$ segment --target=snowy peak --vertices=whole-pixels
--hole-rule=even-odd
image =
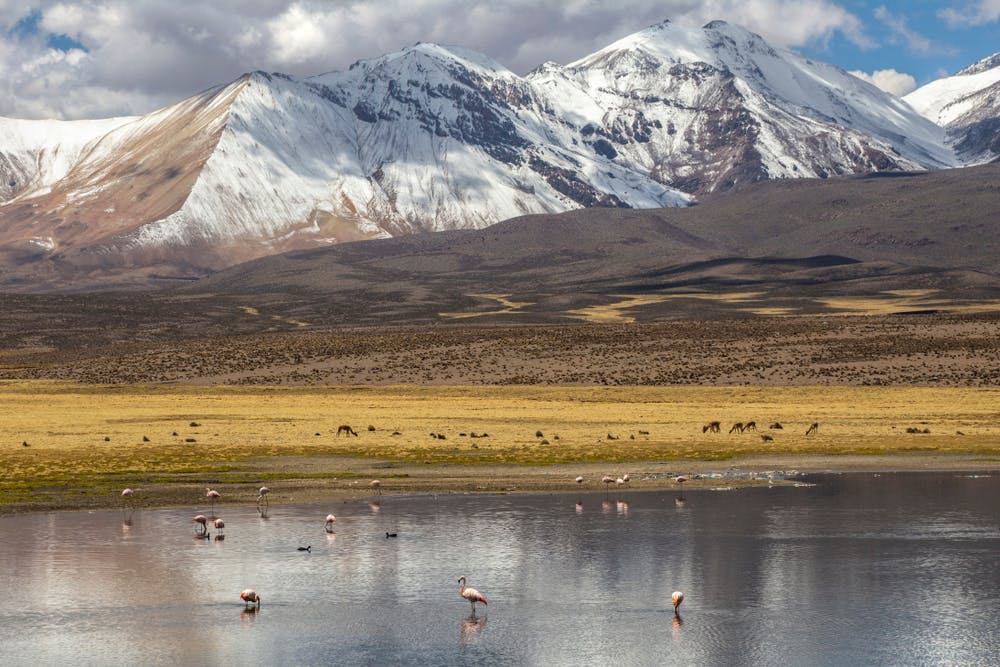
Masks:
[[[904,100],[924,116],[947,129],[948,142],[953,146],[963,163],[974,164],[993,161],[1000,158],[1000,53],[988,57],[952,76],[933,81],[905,96]]]

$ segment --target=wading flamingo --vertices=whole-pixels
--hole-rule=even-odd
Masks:
[[[604,475],[601,479],[601,482],[606,485],[606,489],[610,488],[610,484],[615,483],[616,479],[608,475]]]
[[[377,495],[381,495],[381,484],[380,480],[376,479],[369,482],[369,488],[373,490]]]
[[[214,525],[218,532],[218,536],[223,536],[223,531],[225,524],[221,517],[214,520]]]
[[[196,523],[195,532],[197,536],[203,537],[208,535],[207,526],[207,518],[203,515],[197,515],[190,520]]]
[[[325,529],[328,534],[334,532],[334,528],[333,525],[336,521],[336,517],[332,514],[328,514],[325,521]]]
[[[126,488],[121,492],[121,496],[123,500],[123,507],[130,507],[132,503],[131,503],[134,492],[132,488]]]
[[[260,596],[252,589],[246,589],[240,593],[240,597],[245,603],[245,608],[249,608],[251,604],[255,604],[259,608],[261,601]]]
[[[678,608],[683,601],[684,597],[684,593],[680,591],[676,591],[672,593],[672,600],[674,608],[675,614],[678,612]]]
[[[630,475],[627,473],[625,473],[622,478],[623,480],[626,484],[630,482]]]
[[[471,587],[467,588],[466,585],[466,576],[462,576],[457,580],[461,585],[460,592],[460,596],[467,600],[471,603],[473,617],[475,614],[475,606],[476,602],[480,602],[487,606],[487,601],[483,595],[477,590]]]
[[[216,500],[221,497],[220,493],[210,488],[206,488],[206,497],[210,499],[211,503],[212,511],[213,519],[215,515],[214,510],[214,505]]]
[[[267,494],[269,494],[270,490],[267,486],[262,486],[259,490],[259,495],[257,498],[257,503],[258,507],[262,506],[267,508],[268,504]]]

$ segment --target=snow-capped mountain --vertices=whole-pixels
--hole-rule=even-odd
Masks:
[[[51,267],[156,266],[199,272],[290,249],[425,231],[483,227],[513,216],[597,206],[640,207],[684,206],[701,194],[742,187],[764,179],[942,167],[957,164],[941,128],[898,99],[838,69],[770,46],[756,34],[719,21],[693,30],[664,21],[567,66],[547,63],[522,78],[483,55],[457,48],[421,44],[334,72],[306,79],[256,72],[143,117],[55,124],[51,131],[27,121],[0,122],[0,165],[6,189],[0,189],[0,251],[20,261],[43,260]]]
[[[947,129],[949,141],[965,164],[977,164],[996,160],[1000,155],[1000,52],[984,59],[950,77],[942,78],[927,84],[905,96],[904,100],[929,119]]]

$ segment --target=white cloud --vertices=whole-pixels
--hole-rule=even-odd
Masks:
[[[694,27],[718,18],[744,26],[779,46],[792,48],[826,42],[839,33],[862,49],[874,46],[859,19],[838,0],[632,0],[624,10],[619,0],[371,0],[212,0],[82,0],[74,2],[57,0],[0,0],[0,115],[74,118],[147,112],[214,85],[229,82],[245,72],[260,69],[305,76],[347,67],[356,60],[375,57],[421,41],[460,45],[484,53],[520,74],[547,60],[570,63],[622,37],[667,18]],[[86,53],[67,54],[47,48],[47,34],[65,35],[85,46]],[[33,10],[41,12],[37,34],[13,34],[10,29]]]
[[[946,8],[939,11],[938,15],[942,18],[952,27],[962,27],[975,26],[995,22],[1000,18],[1000,0],[978,0],[974,2],[965,3],[961,8]]]
[[[870,74],[860,71],[850,71],[850,73],[856,77],[871,83],[882,90],[897,96],[901,97],[911,92],[916,89],[916,82],[914,77],[908,74],[899,72],[893,69],[887,69],[883,70],[877,70]]]

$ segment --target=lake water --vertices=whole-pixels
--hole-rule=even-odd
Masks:
[[[378,505],[363,500],[320,506],[272,506],[264,519],[251,507],[219,507],[216,513],[226,520],[225,539],[194,539],[191,516],[209,509],[135,511],[125,526],[122,511],[28,515],[0,519],[0,665],[94,664],[435,665],[862,665],[980,665],[1000,662],[1000,474],[846,474],[808,478],[815,486],[686,491],[683,503],[675,493],[631,491],[582,495],[383,497]],[[490,600],[472,619],[469,604],[458,596],[460,574]],[[259,612],[246,612],[238,592],[252,586],[263,597]],[[686,594],[677,618],[669,596],[676,589]],[[336,534],[325,533],[324,517],[336,513]]]

